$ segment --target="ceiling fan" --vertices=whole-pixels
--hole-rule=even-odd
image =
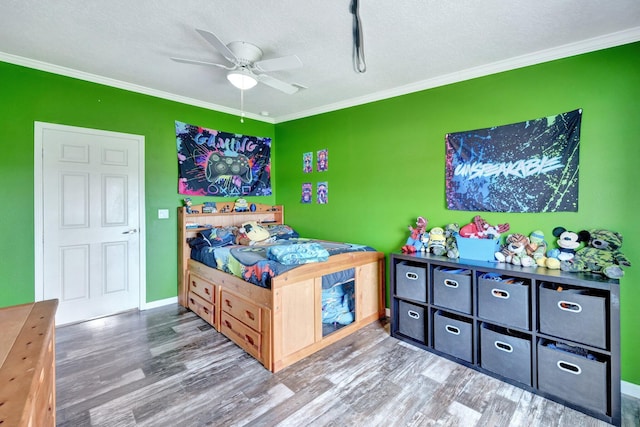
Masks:
[[[242,90],[250,89],[259,82],[288,94],[294,94],[303,86],[285,82],[263,73],[296,68],[303,66],[301,60],[295,55],[262,60],[263,52],[258,46],[242,41],[236,41],[225,44],[214,34],[206,30],[196,29],[199,34],[228,60],[231,65],[227,65],[203,61],[172,57],[171,59],[177,62],[213,66],[227,70],[227,79],[236,87]]]

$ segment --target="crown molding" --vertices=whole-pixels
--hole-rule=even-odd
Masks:
[[[364,96],[299,112],[295,114],[276,117],[275,123],[280,123],[369,103],[450,84],[511,70],[604,49],[640,41],[640,27],[635,27],[630,29],[549,49],[515,57],[500,61],[417,82],[388,90],[374,93]]]
[[[315,108],[277,117],[269,117],[245,112],[245,118],[273,124],[280,123],[352,107],[467,80],[586,53],[640,41],[640,27],[635,27],[630,29],[593,38],[488,64],[413,83],[388,90],[378,92]],[[0,60],[9,63],[130,91],[237,116],[241,116],[242,111],[215,104],[105,77],[18,56],[0,52]]]
[[[0,51],[0,61],[56,74],[77,79],[91,82],[164,99],[228,114],[240,117],[242,113],[240,110],[234,109],[219,105],[150,88],[118,80],[48,63],[6,53]],[[274,120],[273,118],[246,112],[243,117],[273,124]]]

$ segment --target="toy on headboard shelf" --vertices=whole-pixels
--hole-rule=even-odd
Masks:
[[[185,210],[187,214],[195,214],[200,212],[196,210],[194,210],[191,208],[192,204],[191,198],[185,198],[184,200]]]
[[[217,212],[216,203],[214,202],[204,202],[202,210],[202,213],[215,213]]]
[[[249,210],[249,206],[247,201],[245,200],[247,199],[240,198],[236,200],[234,210],[237,212],[246,212]]]

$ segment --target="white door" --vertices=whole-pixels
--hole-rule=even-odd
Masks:
[[[141,218],[140,157],[145,140],[142,136],[40,123],[36,123],[36,140],[40,139],[42,153],[41,170],[41,205],[36,210],[42,217],[42,271],[35,274],[42,277],[42,299],[58,298],[59,303],[56,319],[57,324],[76,322],[140,307]],[[36,225],[36,241],[40,237]]]

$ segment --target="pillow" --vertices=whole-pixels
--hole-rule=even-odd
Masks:
[[[269,231],[270,236],[274,238],[274,240],[285,240],[293,238],[299,238],[299,233],[295,231],[292,227],[284,224],[272,224],[267,226],[267,230]]]
[[[207,242],[210,247],[219,247],[228,245],[233,244],[235,239],[234,230],[237,227],[217,227],[206,230],[202,230],[199,234],[202,239]]]
[[[254,221],[251,221],[246,223],[242,224],[242,228],[247,236],[251,241],[259,242],[268,239],[270,235],[269,231],[261,225]]]
[[[239,245],[252,246],[250,245],[263,244],[272,240],[268,230],[260,224],[255,221],[251,221],[241,224],[243,225],[236,230],[235,243]]]

